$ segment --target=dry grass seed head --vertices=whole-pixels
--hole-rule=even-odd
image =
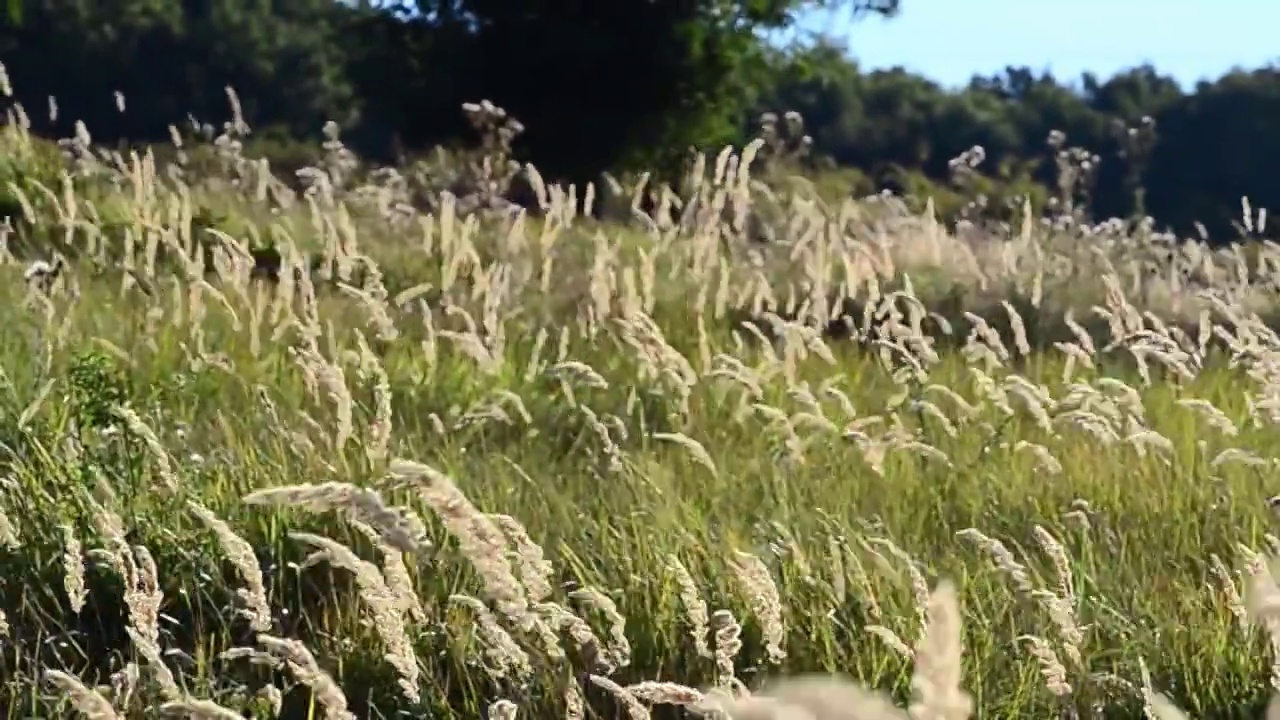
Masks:
[[[183,700],[164,703],[159,707],[161,714],[168,716],[180,716],[192,720],[243,720],[243,716],[240,712],[232,710],[209,700],[189,698]]]
[[[324,561],[353,573],[359,588],[359,596],[371,614],[375,630],[382,640],[386,650],[384,657],[397,671],[402,692],[413,702],[420,702],[419,683],[420,669],[415,650],[406,628],[404,614],[401,609],[403,603],[388,587],[381,573],[376,566],[360,558],[351,550],[342,544],[325,537],[306,533],[290,533],[290,538],[320,548],[301,564],[302,569]]]
[[[713,655],[707,640],[709,629],[709,617],[708,608],[691,574],[677,556],[671,554],[668,558],[668,568],[678,586],[678,594],[696,653],[702,658],[711,659]]]
[[[782,662],[786,657],[786,653],[782,645],[785,641],[785,629],[783,625],[781,602],[777,587],[768,568],[761,559],[748,553],[735,552],[731,559],[731,566],[751,605],[754,613],[761,624],[766,652],[769,661],[776,664]]]
[[[605,650],[608,654],[608,661],[616,669],[626,668],[631,663],[631,646],[625,631],[626,622],[613,600],[595,588],[587,587],[570,592],[570,598],[598,611],[604,616],[609,625],[609,643]]]
[[[43,675],[45,680],[63,693],[75,709],[88,720],[122,720],[108,700],[95,690],[86,686],[78,679],[73,676],[58,670],[46,670]]]
[[[411,512],[388,504],[377,491],[342,482],[327,482],[319,485],[298,485],[261,489],[244,496],[241,500],[247,504],[292,507],[316,513],[336,511],[344,513],[376,529],[387,544],[402,552],[411,553],[421,548],[426,531],[420,520]]]
[[[614,681],[604,676],[591,674],[589,678],[590,682],[603,689],[619,702],[628,720],[650,720],[651,716],[650,712],[630,690],[621,686]]]
[[[300,641],[292,639],[284,639],[260,633],[256,639],[270,655],[277,657],[284,661],[296,681],[310,688],[317,702],[325,709],[325,720],[356,720],[355,715],[348,710],[348,700],[330,675],[321,669],[310,651]]]
[[[533,603],[542,602],[551,596],[554,567],[545,558],[542,548],[531,539],[523,524],[511,516],[500,514],[492,514],[488,516],[498,525],[514,548],[518,571],[525,587],[529,601]]]
[[[392,485],[414,488],[458,543],[459,548],[481,578],[485,596],[495,603],[500,613],[524,630],[533,630],[538,620],[529,610],[529,603],[507,557],[507,539],[493,521],[478,510],[449,477],[429,466],[397,458],[391,463],[390,472]]]
[[[252,630],[263,633],[272,627],[271,607],[267,598],[261,568],[250,544],[238,535],[225,521],[196,501],[190,501],[189,506],[193,512],[209,530],[213,532],[227,558],[236,569],[247,587],[237,590],[237,595],[246,606],[242,613],[249,619]]]
[[[87,599],[87,590],[85,586],[85,579],[82,546],[74,530],[68,525],[62,525],[64,551],[63,555],[64,589],[68,597],[72,611],[79,614],[83,608]]]
[[[945,580],[931,593],[927,606],[927,622],[925,631],[915,651],[915,670],[912,681],[915,699],[908,711],[914,720],[968,720],[974,709],[971,697],[961,688],[962,674],[962,617],[955,586]]]
[[[449,602],[468,608],[476,617],[478,634],[484,647],[483,651],[490,674],[497,679],[511,677],[521,682],[527,681],[534,673],[528,654],[500,623],[497,617],[478,599],[463,595],[451,595]]]
[[[426,613],[414,588],[414,584],[406,566],[403,553],[386,542],[382,534],[376,529],[360,521],[352,520],[351,525],[374,544],[382,555],[382,574],[389,590],[396,599],[398,608],[409,618],[419,623],[425,623],[427,619]]]
[[[742,696],[731,696],[722,690],[714,690],[708,693],[703,709],[722,712],[732,720],[910,720],[909,715],[879,693],[867,689],[843,677],[810,675],[778,680],[764,686],[758,693]]]

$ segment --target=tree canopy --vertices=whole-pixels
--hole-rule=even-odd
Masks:
[[[1280,206],[1280,184],[1265,161],[1280,152],[1280,69],[1239,69],[1189,89],[1149,65],[1107,77],[1062,78],[1013,66],[954,91],[902,69],[865,70],[841,44],[819,38],[777,48],[764,38],[818,3],[795,0],[420,0],[395,4],[358,0],[22,0],[0,30],[0,59],[37,132],[66,138],[81,119],[99,142],[163,141],[189,115],[216,124],[227,117],[226,86],[234,87],[256,138],[315,139],[326,121],[338,123],[348,144],[373,159],[471,140],[461,104],[487,99],[505,108],[526,127],[515,152],[555,179],[592,180],[603,170],[676,167],[692,147],[715,152],[723,143],[743,143],[756,132],[761,112],[799,111],[811,136],[813,170],[836,173],[852,192],[901,187],[950,198],[944,209],[979,191],[1001,202],[1029,194],[1039,203],[1058,195],[1061,164],[1072,158],[1089,160],[1088,181],[1074,191],[1097,217],[1152,214],[1159,223],[1190,234],[1199,220],[1218,237],[1232,235],[1244,193],[1255,206]],[[983,161],[960,187],[954,160],[981,145]],[[895,13],[896,1],[840,4],[850,14]]]
[[[491,99],[522,119],[528,130],[526,142],[541,149],[544,170],[577,178],[617,164],[652,165],[683,159],[689,146],[714,145],[732,140],[740,133],[741,117],[766,71],[760,32],[789,26],[801,9],[828,4],[828,0],[622,0],[416,0],[410,22],[417,24],[417,44],[404,57],[444,57],[447,48],[448,61],[428,67],[398,106],[415,108],[416,117],[478,97]],[[897,0],[847,0],[842,5],[853,15],[896,12]],[[431,124],[417,126],[422,139],[440,130]]]

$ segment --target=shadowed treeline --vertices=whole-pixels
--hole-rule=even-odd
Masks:
[[[1215,241],[1234,239],[1242,194],[1256,207],[1275,206],[1280,187],[1266,159],[1279,155],[1280,73],[1273,69],[1242,70],[1186,90],[1156,68],[1141,66],[1112,77],[1054,78],[1017,67],[954,92],[902,70],[863,72],[841,47],[824,41],[773,49],[760,38],[764,31],[785,25],[812,3],[795,0],[709,0],[591,3],[574,0],[422,0],[405,4],[292,0],[263,3],[236,0],[25,0],[20,21],[0,27],[0,55],[16,93],[39,133],[67,138],[81,119],[98,142],[168,140],[171,123],[184,128],[187,115],[216,124],[228,116],[225,87],[236,88],[261,151],[285,167],[301,164],[326,120],[340,124],[345,141],[364,155],[384,160],[470,139],[460,104],[490,98],[526,127],[516,144],[517,158],[534,162],[547,178],[594,180],[603,169],[677,169],[691,146],[707,150],[754,137],[761,112],[800,111],[814,140],[808,164],[835,191],[859,194],[887,189],[934,197],[943,215],[954,216],[975,201],[991,214],[1030,195],[1035,204],[1070,203],[1100,218],[1148,215],[1186,235],[1201,221]],[[1063,161],[1079,176],[1068,198],[1057,189]],[[976,145],[984,151],[975,173],[953,161]],[[892,2],[848,7],[851,12],[894,11]],[[1058,147],[1046,144],[1054,130],[1061,133]]]

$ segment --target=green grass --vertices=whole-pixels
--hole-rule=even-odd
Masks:
[[[1085,717],[1137,717],[1141,697],[1109,677],[1138,685],[1143,660],[1155,685],[1196,718],[1255,717],[1267,700],[1270,657],[1264,634],[1240,629],[1209,569],[1212,554],[1238,567],[1238,545],[1264,549],[1276,445],[1274,425],[1251,422],[1246,405],[1259,385],[1215,349],[1194,379],[1176,383],[1157,367],[1147,388],[1121,350],[1098,355],[1099,370],[1076,370],[1076,384],[1115,378],[1140,389],[1143,413],[1113,423],[1120,440],[1110,445],[1058,421],[1049,434],[1015,396],[1008,415],[981,396],[962,351],[944,342],[925,379],[899,386],[871,346],[840,340],[794,355],[795,336],[780,359],[715,309],[720,286],[728,309],[762,276],[784,304],[789,280],[813,280],[810,255],[771,254],[761,269],[689,234],[658,242],[633,228],[601,226],[608,243],[571,225],[551,251],[536,242],[543,224],[530,218],[524,244],[490,228],[450,248],[422,249],[417,231],[394,227],[356,208],[350,234],[377,264],[390,294],[426,281],[481,323],[487,299],[505,340],[491,364],[478,363],[457,341],[425,329],[418,306],[385,306],[400,336],[380,342],[363,304],[325,283],[318,284],[319,349],[342,369],[353,402],[353,439],[341,450],[330,447],[336,406],[325,390],[310,391],[291,353],[302,341],[291,312],[274,322],[269,288],[211,277],[228,300],[191,302],[193,282],[162,266],[151,279],[155,295],[122,289],[119,270],[73,263],[78,294],[56,292],[49,308],[25,304],[20,264],[1,267],[0,507],[16,527],[21,546],[0,552],[0,604],[12,629],[0,643],[0,711],[7,717],[61,717],[68,707],[38,680],[43,670],[63,669],[95,685],[132,660],[143,664],[142,681],[124,715],[144,717],[162,696],[128,638],[120,577],[90,561],[88,606],[75,616],[63,588],[63,525],[74,529],[87,550],[101,545],[90,498],[123,517],[130,541],[154,554],[164,597],[161,644],[184,692],[270,717],[252,693],[286,677],[216,657],[254,638],[232,609],[240,580],[186,502],[196,498],[250,542],[262,564],[277,636],[300,638],[340,684],[360,717],[479,717],[499,697],[515,701],[524,717],[563,716],[563,687],[589,668],[581,656],[560,667],[535,654],[535,676],[522,684],[495,679],[483,670],[471,615],[449,604],[451,594],[482,595],[472,568],[420,498],[401,489],[386,495],[427,518],[432,544],[407,563],[428,618],[410,627],[422,673],[422,703],[404,700],[348,573],[323,564],[299,571],[306,549],[287,536],[299,530],[329,535],[376,561],[372,545],[336,515],[247,506],[240,499],[255,489],[335,480],[379,488],[387,463],[366,454],[377,405],[376,374],[361,373],[360,338],[366,339],[393,392],[390,454],[444,471],[481,511],[517,517],[554,564],[557,603],[576,587],[600,588],[625,616],[632,662],[613,677],[621,683],[663,679],[701,687],[716,682],[715,664],[696,655],[669,562],[673,555],[690,569],[710,610],[729,608],[745,627],[737,674],[750,685],[770,675],[839,671],[906,701],[912,665],[863,628],[883,624],[911,645],[921,629],[907,565],[879,544],[886,539],[912,557],[930,586],[945,578],[957,582],[966,621],[964,682],[984,718],[1042,717],[1072,705]],[[1069,668],[1070,698],[1050,696],[1021,635],[1045,637],[1062,653],[1060,636],[1041,602],[1023,596],[958,532],[973,527],[1003,542],[1028,566],[1037,587],[1055,588],[1056,572],[1034,537],[1037,524],[1062,541],[1070,558],[1084,663]],[[763,558],[782,597],[788,657],[780,668],[767,665],[759,624],[729,564],[736,550]],[[967,329],[961,310],[1000,318],[992,297],[1026,302],[1011,274],[983,292],[951,282],[946,266],[913,270],[920,298]],[[274,220],[250,199],[228,193],[216,204],[238,224],[286,226],[299,248],[323,248],[341,234],[341,211],[298,207]],[[1063,401],[1063,355],[1047,343],[989,373],[1000,385],[1016,373]],[[588,311],[593,301],[616,316],[628,296],[626,282],[636,283],[666,341],[637,346],[635,333]],[[182,203],[171,189],[140,202],[125,189],[107,198],[118,217],[145,233]],[[180,483],[177,493],[163,493],[155,456],[111,412],[118,403],[131,406],[161,440]],[[876,442],[900,436],[941,450],[946,462],[901,450],[887,452],[880,473],[845,428],[877,415],[883,422],[858,427]],[[1082,317],[1098,296],[1054,270],[1037,335],[1069,305]],[[1213,402],[1242,430],[1226,437],[1176,400],[1192,396]],[[571,395],[547,369],[564,358],[591,366],[608,387],[570,381]],[[1271,461],[1267,467],[1209,463],[1227,448],[1243,448]],[[1142,426],[1169,440],[1168,454],[1123,441]],[[1061,474],[1047,474],[1019,441],[1043,444],[1062,466]],[[715,471],[681,445],[654,436],[678,432],[704,446]],[[289,692],[282,717],[311,717],[308,694]],[[28,239],[60,233],[56,214],[23,225]],[[950,387],[979,409],[966,419],[932,385]],[[749,367],[749,383],[713,375],[732,356]],[[955,437],[911,401],[932,400],[956,426]],[[613,718],[620,707],[598,689],[587,688],[594,711]],[[435,305],[433,326],[461,333],[464,323]],[[677,351],[697,376],[689,388],[674,382]],[[1091,507],[1088,530],[1067,516],[1079,499]],[[653,291],[642,288],[645,256],[658,257]],[[608,642],[605,618],[582,612]],[[908,248],[916,237],[901,229],[891,238]],[[823,277],[840,275],[827,254]],[[548,253],[560,259],[544,278]],[[595,264],[612,247],[618,259]]]

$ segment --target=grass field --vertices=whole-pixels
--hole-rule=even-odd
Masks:
[[[1196,718],[1260,717],[1280,676],[1279,594],[1268,570],[1280,418],[1280,338],[1271,329],[1280,247],[1265,243],[1218,251],[1114,223],[1093,227],[1028,219],[1022,225],[945,228],[887,198],[827,203],[796,185],[751,186],[733,153],[710,158],[673,213],[627,217],[606,223],[577,217],[586,192],[542,187],[543,211],[517,219],[459,215],[448,198],[433,215],[415,209],[404,176],[383,174],[357,186],[333,168],[315,170],[310,191],[296,194],[233,151],[209,170],[179,178],[156,155],[98,156],[67,142],[65,158],[12,123],[0,135],[0,174],[8,210],[0,347],[0,712],[6,718],[129,717],[672,717],[719,702],[735,718],[905,718],[853,687],[795,683],[776,692],[829,706],[804,716],[747,696],[770,678],[841,673],[907,707],[916,675],[914,718],[1125,717],[1176,717],[1169,700]],[[774,243],[752,243],[737,222],[754,206],[776,226]],[[270,244],[283,255],[279,282],[264,280],[252,250]],[[846,312],[845,332],[821,331]]]

